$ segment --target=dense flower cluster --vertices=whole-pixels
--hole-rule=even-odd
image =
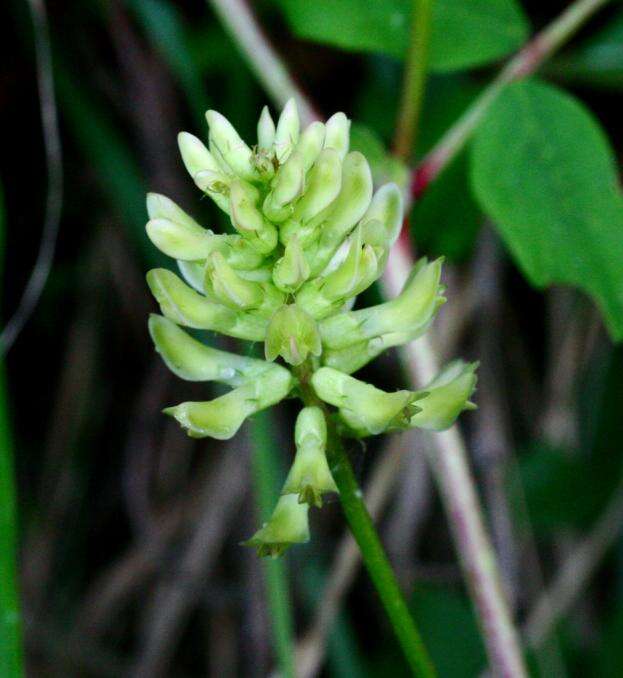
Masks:
[[[247,417],[296,393],[304,373],[307,387],[317,401],[301,409],[295,428],[296,455],[273,516],[250,540],[261,554],[279,555],[288,545],[309,540],[308,507],[321,506],[324,493],[337,491],[326,457],[327,431],[326,414],[332,405],[342,434],[360,437],[413,427],[440,430],[450,426],[462,410],[473,407],[469,400],[475,385],[475,364],[451,363],[422,391],[385,392],[350,375],[389,347],[404,344],[424,334],[444,299],[440,282],[441,260],[418,262],[398,298],[374,307],[352,310],[356,296],[381,276],[403,220],[402,194],[396,184],[386,184],[374,192],[371,171],[363,154],[349,151],[349,119],[339,112],[325,123],[314,122],[301,132],[295,102],[289,101],[275,125],[266,107],[259,118],[257,146],[249,147],[222,114],[208,110],[209,146],[187,133],[179,134],[179,146],[184,164],[197,186],[229,216],[234,233],[216,234],[204,228],[167,197],[151,193],[147,200],[149,238],[162,252],[177,260],[181,277],[166,269],[151,270],[146,279],[164,315],[152,315],[149,325],[154,344],[171,370],[186,381],[216,381],[232,387],[226,394],[206,402],[187,402],[165,409],[194,437],[232,438]],[[264,344],[266,361],[211,348],[183,331],[179,325]]]

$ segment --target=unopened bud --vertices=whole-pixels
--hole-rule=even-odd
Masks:
[[[413,416],[420,408],[413,403],[422,396],[417,393],[404,390],[388,393],[373,386],[329,367],[322,367],[313,374],[311,382],[318,397],[324,401],[339,408],[340,418],[358,435],[378,434],[390,430],[407,428]]]
[[[267,106],[264,106],[259,119],[257,128],[258,142],[258,148],[267,153],[271,151],[273,146],[275,134],[275,125],[271,115]]]
[[[444,303],[443,290],[440,281],[442,258],[428,264],[425,259],[418,263],[400,295],[393,300],[379,305],[347,313],[343,313],[324,320],[320,326],[324,345],[332,349],[339,349],[362,341],[397,333],[406,340],[414,339],[426,330],[439,307]]]
[[[313,275],[320,273],[328,263],[345,238],[352,230],[365,213],[371,201],[373,187],[371,174],[369,166],[365,158],[361,153],[354,152],[347,155],[343,162],[341,190],[337,198],[331,206],[330,211],[325,221],[320,225],[321,231],[317,246],[314,251],[311,266]]]
[[[279,223],[286,220],[292,212],[291,203],[301,196],[305,188],[305,170],[302,158],[296,154],[292,154],[286,163],[280,167],[273,182],[273,188],[264,201],[263,206],[264,213],[271,221]]]
[[[230,206],[232,226],[244,237],[262,254],[268,254],[276,247],[278,238],[275,226],[268,221],[257,206],[257,201],[259,197],[257,190],[247,183],[237,180],[230,184]]]
[[[324,416],[321,409],[317,407],[305,407],[298,415],[295,428],[296,455],[294,461],[282,490],[282,494],[296,494],[300,503],[304,502],[311,506],[322,507],[322,494],[338,491],[337,487],[330,471],[326,455],[327,430]]]
[[[152,313],[149,320],[149,331],[157,351],[171,371],[179,377],[188,381],[214,381],[233,386],[238,386],[272,368],[272,364],[264,361],[242,356],[213,348],[202,343],[192,337],[174,323],[166,318]]]
[[[215,148],[217,155],[217,159],[221,158],[232,171],[241,178],[250,181],[257,180],[259,175],[254,165],[252,152],[248,145],[243,141],[229,121],[221,114],[210,109],[206,114],[209,130],[210,146]]]
[[[208,260],[206,268],[206,276],[205,289],[210,291],[216,300],[233,309],[247,310],[259,307],[263,299],[262,289],[259,283],[252,282],[239,277],[236,272],[226,261],[223,255],[217,251],[212,254]]]
[[[274,141],[275,156],[281,165],[287,160],[298,141],[300,129],[300,122],[296,103],[294,99],[290,99],[286,104],[278,120]]]
[[[282,495],[279,499],[276,507],[268,522],[249,539],[243,544],[255,547],[259,556],[276,558],[282,555],[285,550],[294,544],[308,543],[310,537],[308,517],[309,506],[305,503],[300,504],[296,495]]]
[[[279,365],[272,365],[270,368],[222,396],[210,401],[198,402],[188,402],[164,409],[165,413],[175,418],[187,432],[189,436],[198,438],[211,437],[222,440],[229,439],[235,435],[246,418],[280,401],[287,396],[293,385],[293,379],[289,371]]]
[[[151,291],[159,304],[163,315],[178,324],[197,329],[214,330],[230,336],[259,342],[265,338],[267,323],[264,318],[240,311],[235,311],[220,304],[210,301],[186,284],[176,275],[166,269],[153,269],[147,273],[147,281]]]
[[[477,378],[475,372],[479,363],[465,363],[459,359],[449,364],[427,385],[422,390],[426,394],[418,403],[420,410],[411,419],[411,426],[430,430],[439,431],[449,428],[463,410],[472,410],[477,407],[469,400],[475,389]]]
[[[195,136],[186,132],[181,132],[178,136],[178,144],[184,165],[197,186],[211,197],[218,206],[225,212],[229,213],[229,203],[223,187],[229,185],[229,178],[221,166],[202,142]]]
[[[326,123],[326,127],[325,148],[331,148],[337,151],[342,159],[346,156],[349,148],[350,121],[343,112],[338,112],[332,116]]]
[[[296,292],[309,276],[310,272],[303,250],[299,243],[298,238],[295,237],[290,240],[286,246],[284,256],[279,259],[274,266],[272,275],[275,285],[281,290],[288,293],[292,293]]]

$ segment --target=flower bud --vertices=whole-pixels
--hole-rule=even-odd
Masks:
[[[291,203],[301,196],[305,187],[305,170],[302,158],[296,154],[292,154],[286,163],[280,167],[273,182],[273,188],[264,201],[263,206],[263,212],[271,221],[279,223],[286,220],[292,212]]]
[[[442,258],[428,264],[424,258],[415,268],[399,296],[389,302],[357,311],[341,314],[328,318],[321,323],[321,331],[323,343],[328,348],[337,349],[387,335],[396,335],[400,339],[411,340],[422,334],[427,328],[439,306],[445,302],[440,284]],[[394,345],[389,336],[385,346]]]
[[[223,160],[225,164],[224,170],[230,169],[239,177],[248,181],[254,181],[259,178],[259,174],[253,162],[253,155],[251,150],[248,146],[240,137],[229,121],[221,114],[211,109],[205,114],[209,128],[210,150],[217,149],[216,160]]]
[[[256,547],[258,555],[262,557],[268,556],[275,558],[281,556],[286,549],[294,544],[307,543],[310,537],[309,530],[308,513],[309,507],[307,503],[300,504],[295,494],[280,496],[276,507],[268,522],[249,539],[244,545]]]
[[[365,340],[340,348],[334,349],[326,348],[323,352],[323,364],[349,374],[357,371],[388,348],[406,344],[415,338],[410,332],[393,332],[369,340]]]
[[[229,215],[229,202],[228,198],[230,190],[230,185],[233,177],[225,174],[221,171],[203,170],[198,172],[194,177],[195,183],[198,187],[216,201],[218,196],[227,207],[225,210]]]
[[[374,247],[378,254],[379,260],[379,277],[384,269],[389,251],[399,236],[403,221],[403,201],[401,191],[395,183],[388,183],[377,190],[366,213],[361,220],[360,224],[363,242]]]
[[[324,401],[339,408],[340,417],[358,436],[377,434],[390,430],[407,428],[413,416],[420,408],[413,403],[424,396],[417,393],[404,390],[388,393],[348,375],[328,367],[322,367],[313,374],[311,382],[316,394]]]
[[[263,299],[263,292],[259,283],[248,281],[241,278],[227,262],[221,253],[217,251],[212,253],[207,262],[206,271],[205,290],[219,302],[233,309],[247,310],[259,307]]]
[[[283,306],[276,311],[270,321],[266,332],[265,347],[266,360],[274,361],[279,355],[288,363],[295,366],[303,363],[310,353],[316,356],[320,355],[321,351],[320,335],[315,320],[295,304]]]
[[[234,310],[210,301],[184,283],[173,273],[165,269],[152,269],[147,275],[147,281],[151,291],[159,304],[163,315],[178,324],[197,329],[215,330],[229,336],[255,341],[264,340],[267,324],[266,320],[256,315]]]
[[[296,292],[309,276],[310,271],[302,249],[299,243],[298,238],[294,237],[288,243],[285,248],[284,256],[279,259],[275,264],[273,269],[272,278],[277,288],[287,293],[292,293]]]
[[[268,254],[276,247],[278,238],[275,226],[268,221],[256,205],[259,195],[257,190],[249,184],[235,179],[230,186],[230,200],[231,222],[235,229],[252,244],[257,251],[263,254]]]
[[[179,270],[184,280],[195,290],[201,293],[202,295],[205,294],[204,282],[205,276],[205,261],[190,261],[178,260],[177,262]]]
[[[247,417],[275,404],[287,396],[294,383],[292,376],[288,370],[278,365],[272,365],[271,367],[255,377],[227,393],[210,401],[198,402],[187,402],[165,409],[164,413],[174,417],[187,432],[189,436],[198,438],[207,437],[223,440],[233,437]]]
[[[282,490],[283,495],[291,494],[298,495],[299,504],[305,502],[310,506],[322,507],[322,495],[328,492],[337,492],[338,490],[330,471],[326,455],[327,432],[325,419],[321,409],[317,407],[305,407],[298,415],[295,427],[296,456]]]
[[[325,149],[320,154],[316,162],[310,171],[305,192],[303,196],[296,206],[292,216],[292,220],[304,224],[316,218],[333,203],[340,193],[342,182],[342,163],[337,152],[333,149]]]
[[[344,159],[348,151],[349,145],[350,125],[350,121],[343,112],[338,112],[331,117],[326,123],[325,148],[330,148],[336,150],[339,154],[341,159]]]
[[[173,322],[162,316],[152,314],[149,319],[149,331],[157,351],[171,371],[179,377],[188,381],[215,381],[236,387],[272,368],[271,363],[242,356],[213,348],[202,343],[193,338]]]
[[[315,318],[320,319],[336,311],[346,300],[355,296],[368,287],[377,278],[378,264],[374,249],[368,245],[362,247],[361,234],[358,228],[358,233],[349,244],[346,256],[339,265],[325,277],[317,278],[304,285],[297,297],[297,303]]]
[[[174,258],[182,260],[192,260],[205,259],[207,250],[206,245],[211,232],[198,225],[192,226],[162,218],[150,220],[146,226],[147,234],[154,245],[165,254]]]
[[[320,237],[317,245],[314,250],[311,265],[312,275],[316,275],[323,270],[345,238],[355,226],[365,213],[371,201],[373,185],[369,166],[364,156],[356,151],[346,156],[343,163],[341,191],[330,207],[330,211],[324,222],[320,226]]]
[[[355,296],[368,287],[376,277],[378,268],[378,262],[373,248],[369,245],[363,245],[360,233],[351,242],[346,259],[333,271],[326,276],[322,291],[324,296],[331,300],[343,300]]]
[[[220,252],[228,264],[233,268],[237,270],[248,271],[256,269],[260,267],[264,261],[264,257],[254,248],[248,240],[237,234],[220,234],[213,235],[208,239],[206,259],[214,252]]]
[[[439,431],[449,428],[463,410],[472,410],[477,408],[469,399],[475,390],[477,378],[475,372],[479,363],[465,363],[459,359],[447,365],[422,391],[427,394],[418,403],[421,410],[411,417],[411,426],[430,430]]]
[[[293,152],[302,159],[304,170],[306,172],[313,166],[322,150],[325,138],[325,125],[318,121],[314,121],[303,131]]]
[[[267,106],[264,106],[259,119],[257,128],[258,142],[258,148],[267,153],[272,151],[275,134],[275,125],[271,115]]]
[[[277,125],[274,141],[275,156],[278,162],[282,164],[287,160],[299,140],[300,122],[298,112],[295,100],[292,97],[286,104],[279,118]]]
[[[195,136],[186,132],[181,132],[178,136],[178,144],[184,165],[198,187],[209,195],[222,210],[229,214],[229,202],[223,190],[223,186],[228,186],[229,180],[222,168],[202,142]],[[206,181],[206,176],[211,176],[211,181]]]
[[[174,201],[163,195],[151,192],[147,194],[146,204],[148,213],[150,219],[166,219],[181,224],[190,228],[202,227],[189,215],[177,205]]]

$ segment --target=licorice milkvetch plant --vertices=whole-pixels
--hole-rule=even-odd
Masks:
[[[149,329],[157,350],[174,374],[189,381],[216,381],[232,387],[226,394],[206,402],[187,402],[165,409],[194,437],[232,438],[248,417],[289,397],[298,396],[304,405],[297,417],[294,433],[296,455],[271,518],[248,542],[262,555],[279,556],[288,546],[309,540],[308,511],[311,506],[321,507],[324,494],[339,491],[331,471],[331,443],[342,437],[364,437],[416,427],[438,431],[450,426],[462,410],[474,407],[469,399],[475,387],[475,365],[454,361],[422,390],[386,392],[351,375],[389,347],[405,344],[424,334],[444,300],[440,279],[442,260],[418,262],[397,298],[379,305],[353,310],[356,297],[382,275],[391,248],[399,234],[403,220],[402,195],[397,185],[390,182],[374,192],[370,167],[361,152],[349,152],[349,119],[338,112],[325,123],[315,121],[302,131],[295,103],[290,100],[275,125],[267,108],[260,113],[257,144],[249,147],[223,115],[208,110],[209,146],[184,131],[178,139],[183,162],[198,188],[228,214],[235,233],[217,234],[203,227],[167,197],[150,193],[147,199],[149,237],[161,251],[177,260],[181,277],[166,269],[151,269],[146,278],[163,314],[150,317]],[[179,327],[217,332],[238,339],[264,343],[265,361],[207,347]]]

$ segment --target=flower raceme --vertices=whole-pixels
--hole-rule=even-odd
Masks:
[[[220,382],[232,390],[206,402],[187,402],[165,409],[192,437],[232,438],[248,416],[297,394],[307,404],[299,413],[295,428],[296,456],[271,519],[246,543],[256,546],[260,555],[280,555],[289,545],[309,540],[308,508],[322,505],[323,494],[337,491],[327,459],[327,420],[341,436],[361,437],[415,427],[440,431],[450,426],[462,410],[474,408],[469,399],[476,385],[475,364],[453,361],[422,391],[385,392],[351,375],[388,348],[409,342],[424,334],[444,300],[440,260],[418,262],[397,298],[372,307],[352,310],[355,298],[381,276],[403,221],[402,195],[397,185],[389,182],[374,192],[370,168],[363,154],[349,151],[349,119],[339,112],[324,123],[314,122],[302,131],[294,100],[287,103],[276,124],[265,107],[258,122],[257,144],[249,147],[223,115],[208,110],[209,146],[185,131],[178,138],[182,159],[196,186],[230,217],[233,232],[221,235],[204,228],[170,199],[152,192],[147,199],[147,234],[157,248],[177,261],[179,275],[167,269],[150,270],[146,278],[163,314],[150,316],[149,327],[154,344],[169,368],[183,380]],[[183,330],[181,326],[264,344],[265,361],[209,347]]]

